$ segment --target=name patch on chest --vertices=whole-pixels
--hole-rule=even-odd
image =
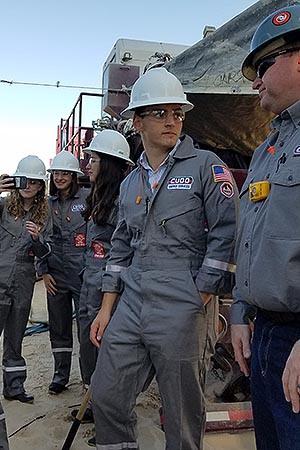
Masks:
[[[300,156],[300,146],[298,146],[294,149],[293,154],[293,156]]]
[[[85,209],[85,205],[83,204],[74,204],[73,206],[72,204],[71,211],[74,212],[83,212]]]
[[[192,176],[181,176],[177,177],[170,177],[167,183],[167,189],[170,190],[174,190],[181,189],[179,190],[187,189],[191,189],[192,185],[194,182],[194,180]]]

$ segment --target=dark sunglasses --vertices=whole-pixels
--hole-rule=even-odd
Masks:
[[[256,74],[258,78],[262,79],[262,78],[269,68],[276,63],[276,58],[280,55],[293,52],[298,50],[300,49],[294,48],[292,49],[288,49],[279,51],[270,55],[263,59],[257,64],[256,69]]]
[[[264,75],[270,67],[276,63],[276,57],[269,57],[267,58],[266,58],[259,63],[256,70],[256,74],[258,78],[262,79]]]

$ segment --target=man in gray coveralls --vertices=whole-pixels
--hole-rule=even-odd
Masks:
[[[248,360],[250,353],[251,330],[249,320],[257,310],[252,341],[251,376],[251,389],[257,450],[300,450],[300,242],[300,21],[300,4],[274,11],[261,23],[253,36],[250,51],[242,66],[243,75],[253,82],[253,89],[258,91],[261,107],[277,115],[272,124],[272,130],[266,141],[255,150],[247,178],[241,192],[241,215],[237,245],[237,269],[232,312],[232,337],[236,358],[243,372],[249,375]]]
[[[201,450],[205,423],[204,384],[207,366],[215,344],[218,312],[216,295],[229,293],[231,289],[236,210],[236,189],[229,170],[218,157],[207,151],[195,149],[191,138],[181,135],[185,112],[191,110],[193,106],[186,98],[179,80],[163,68],[153,68],[140,77],[133,86],[130,103],[124,113],[125,117],[133,115],[134,127],[141,135],[145,151],[141,156],[138,166],[122,183],[120,194],[120,212],[118,225],[113,236],[111,253],[103,280],[104,297],[101,309],[91,328],[91,339],[97,345],[101,342],[97,366],[92,379],[92,401],[96,427],[96,444],[98,450],[139,449],[135,430],[136,418],[134,410],[137,395],[141,392],[153,367],[155,371],[165,415],[166,449]],[[113,306],[122,292],[116,311],[112,316]]]

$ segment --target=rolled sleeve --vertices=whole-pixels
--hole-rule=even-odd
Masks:
[[[125,267],[112,265],[107,265],[106,269],[103,275],[102,282],[102,288],[103,292],[112,292],[121,293],[123,289],[123,283],[121,277],[121,272],[125,269],[127,269]],[[120,270],[115,270],[118,269]]]
[[[51,247],[49,243],[45,242],[44,243],[42,239],[40,239],[36,241],[32,240],[32,248],[35,255],[36,256],[40,259],[46,258],[51,252]]]
[[[196,284],[199,292],[204,292],[211,293],[217,295],[223,295],[231,293],[232,289],[234,285],[234,273],[230,272],[226,272],[208,267],[204,265],[200,268],[196,280]]]

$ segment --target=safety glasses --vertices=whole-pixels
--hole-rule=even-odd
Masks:
[[[39,185],[42,183],[38,180],[32,179],[27,179],[27,185],[36,186],[34,185]]]
[[[269,68],[275,64],[277,60],[275,59],[279,56],[283,54],[290,53],[300,50],[298,48],[294,48],[292,49],[288,49],[279,51],[270,55],[263,59],[259,62],[258,63],[256,67],[256,74],[258,78],[262,79],[262,78],[265,74]]]
[[[53,175],[57,177],[58,176],[70,177],[72,176],[72,172],[68,171],[66,171],[54,170],[53,173]]]
[[[168,118],[169,114],[172,114],[173,116],[174,121],[178,122],[182,122],[185,118],[185,114],[183,110],[179,108],[177,109],[168,110],[159,108],[155,109],[149,110],[144,111],[139,114],[140,117],[149,117],[159,122],[163,122],[164,121]]]

